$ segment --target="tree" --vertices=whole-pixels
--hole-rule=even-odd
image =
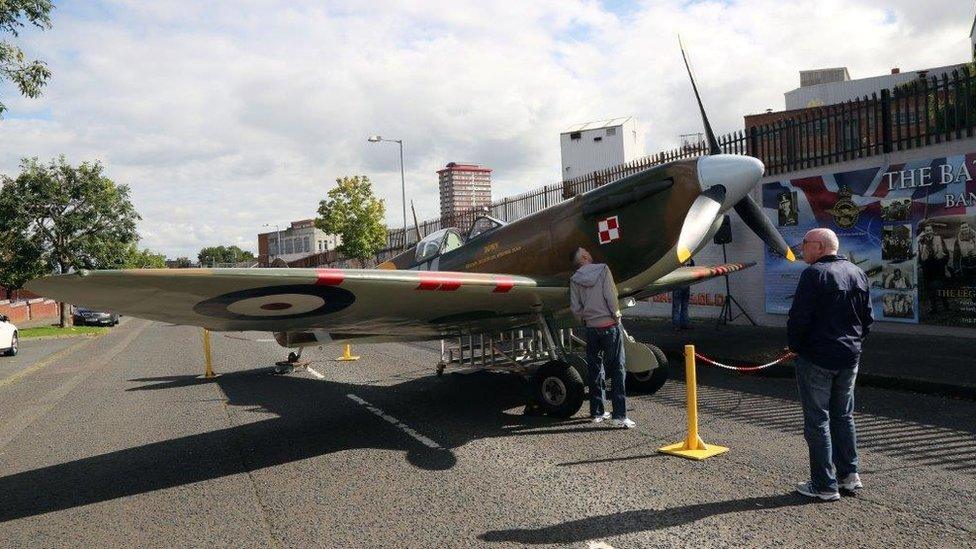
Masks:
[[[240,263],[238,262],[254,261],[255,258],[252,252],[242,249],[235,245],[227,247],[221,246],[203,248],[198,255],[198,259],[202,266],[209,266],[215,264]]]
[[[383,221],[385,213],[384,201],[374,196],[370,181],[367,176],[349,176],[336,179],[337,186],[328,191],[326,200],[321,201],[318,210],[319,216],[315,222],[316,227],[330,234],[338,234],[342,240],[337,249],[348,258],[357,259],[363,267],[385,244],[387,237],[387,229]]]
[[[5,287],[8,291],[6,298],[10,299],[10,292],[21,288],[30,280],[45,274],[45,267],[41,257],[41,249],[36,243],[27,239],[18,231],[4,231],[0,236],[0,287]]]
[[[45,272],[66,273],[73,269],[119,268],[124,266],[132,246],[137,240],[136,223],[140,218],[130,201],[128,185],[117,185],[104,175],[101,163],[85,162],[74,168],[62,156],[43,165],[35,158],[22,160],[20,173],[14,180],[3,175],[0,190],[0,211],[10,215],[0,216],[0,234],[6,234],[14,246],[27,246],[34,251]],[[69,317],[62,303],[61,326],[66,325]]]
[[[189,258],[184,256],[180,256],[175,260],[176,264],[176,268],[188,268],[192,267],[192,263]]]
[[[4,40],[0,40],[0,84],[4,80],[9,80],[16,84],[22,95],[32,98],[38,97],[41,93],[41,89],[52,75],[45,62],[38,60],[28,60],[21,49]],[[25,26],[25,21],[41,29],[51,28],[50,13],[53,8],[52,0],[1,0],[0,5],[0,35],[6,32],[17,38],[20,29]],[[0,116],[2,116],[7,107],[0,101]]]
[[[144,249],[140,250],[134,242],[130,246],[127,252],[124,268],[131,269],[166,268],[166,258],[164,254],[157,254],[148,249]]]

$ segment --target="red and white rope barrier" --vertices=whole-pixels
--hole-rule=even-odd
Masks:
[[[725,369],[743,372],[756,371],[768,368],[795,357],[797,353],[788,352],[776,359],[766,364],[751,366],[733,366],[720,363],[714,360],[710,359],[698,352],[693,353],[696,358],[707,364],[713,365]]]

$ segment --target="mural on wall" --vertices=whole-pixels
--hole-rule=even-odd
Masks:
[[[834,230],[840,239],[840,252],[868,273],[875,318],[883,321],[976,327],[976,153],[961,155],[845,172],[839,172],[764,184],[762,202],[765,213],[798,253],[804,234],[811,228],[824,227]],[[801,261],[791,263],[767,250],[765,276],[766,312],[788,314],[799,275],[805,266]]]

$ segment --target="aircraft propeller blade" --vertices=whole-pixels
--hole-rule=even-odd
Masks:
[[[706,113],[694,78],[691,71],[687,57],[679,35],[678,40],[684,62],[699,106],[710,154],[721,154],[721,150],[713,132]]]
[[[677,254],[679,262],[683,264],[691,257],[693,252],[697,249],[714,223],[720,211],[726,192],[722,186],[716,186],[708,189],[700,194],[695,200],[688,212],[682,226],[677,245]]]
[[[794,253],[778,231],[763,213],[760,207],[750,196],[747,195],[734,205],[734,209],[747,226],[768,246],[776,253],[780,254],[790,261],[796,261]]]

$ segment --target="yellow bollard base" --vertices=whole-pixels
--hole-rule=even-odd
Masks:
[[[699,449],[689,449],[687,443],[684,441],[659,448],[658,452],[690,459],[701,460],[726,452],[730,448],[721,446],[708,444],[701,444]]]
[[[335,361],[353,361],[361,359],[359,356],[355,356],[351,354],[351,345],[344,345],[344,351],[342,356],[335,359]]]

